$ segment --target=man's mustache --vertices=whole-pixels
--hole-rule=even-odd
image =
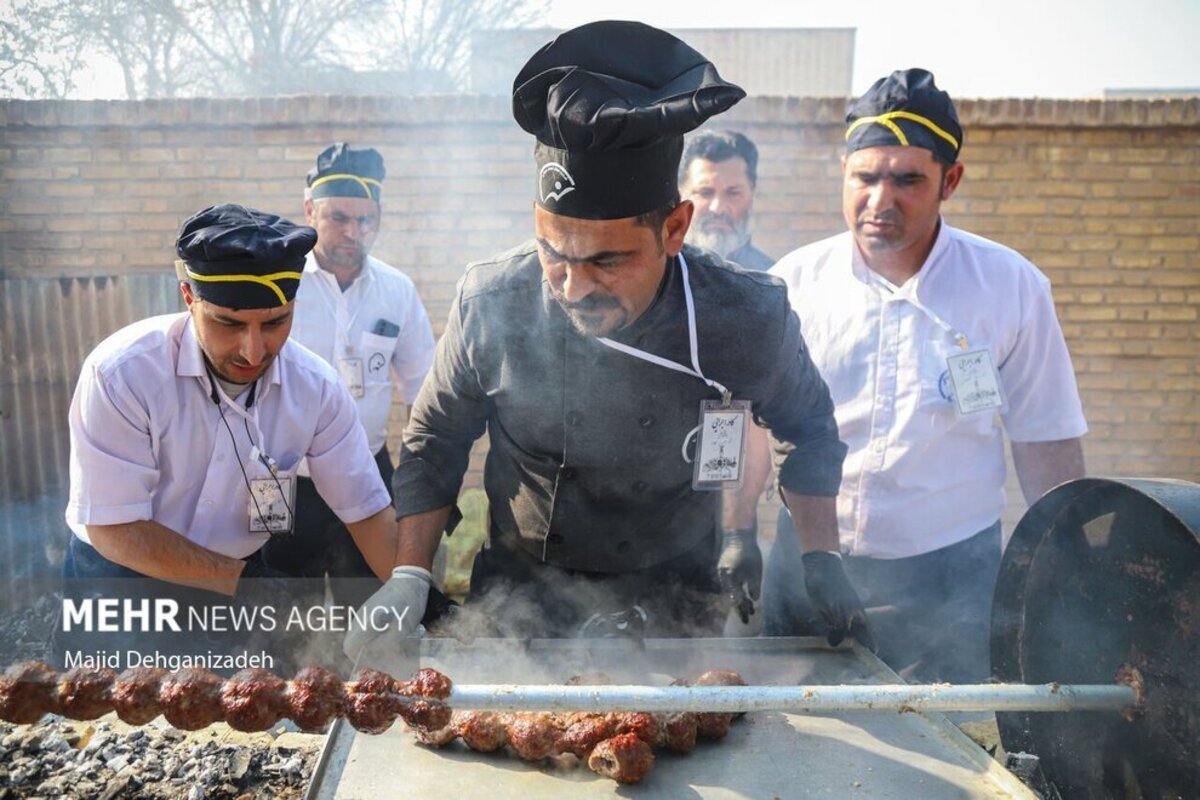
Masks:
[[[869,214],[865,213],[859,217],[859,224],[874,223],[878,223],[894,225],[902,222],[902,218],[900,214],[894,210],[890,210],[875,214]]]
[[[573,302],[566,301],[564,296],[558,292],[553,292],[554,298],[564,310],[585,312],[616,308],[620,306],[619,299],[610,296],[600,297],[588,296],[579,301]]]
[[[727,214],[715,214],[709,213],[700,219],[700,224],[703,229],[718,224],[724,224],[731,227],[736,227],[737,221],[731,216]]]

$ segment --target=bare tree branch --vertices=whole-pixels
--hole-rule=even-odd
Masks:
[[[72,91],[89,58],[105,57],[120,67],[126,95],[129,99],[203,94],[252,95],[340,91],[363,84],[354,74],[355,68],[401,73],[406,91],[443,91],[466,88],[470,39],[477,29],[518,26],[536,20],[546,0],[0,0],[12,10],[0,17],[0,91],[19,96],[64,96]]]
[[[467,88],[471,36],[477,30],[519,27],[537,22],[545,11],[545,0],[390,0],[385,24],[372,29],[373,56],[367,60],[374,68],[404,73],[412,91],[441,91]]]

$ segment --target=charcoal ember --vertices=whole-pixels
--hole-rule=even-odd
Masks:
[[[77,667],[66,673],[58,684],[58,695],[61,713],[65,716],[77,720],[94,720],[113,710],[110,694],[116,675],[115,671],[105,668],[95,670]]]
[[[557,730],[551,715],[546,713],[516,713],[509,716],[506,724],[508,743],[522,760],[537,761],[547,757],[555,752],[556,746]]]
[[[163,713],[159,698],[160,686],[169,673],[164,669],[149,667],[132,667],[119,674],[113,682],[110,691],[110,700],[119,718],[128,724],[135,725],[144,725]]]
[[[597,744],[588,759],[588,766],[592,771],[623,784],[630,784],[640,782],[653,770],[655,760],[651,746],[632,733],[625,733],[604,740]]]
[[[236,730],[247,732],[267,730],[288,712],[287,683],[266,669],[251,668],[239,671],[225,681],[221,691],[221,707],[225,721]]]
[[[507,741],[507,726],[503,715],[486,711],[468,711],[466,712],[455,712],[451,726],[470,749],[479,752],[492,752],[503,747]]]
[[[410,693],[433,699],[443,700],[450,696],[452,683],[447,676],[431,668],[423,668],[414,673],[410,681],[398,688],[405,693]]]
[[[558,738],[558,753],[571,753],[582,759],[586,759],[598,743],[613,735],[609,714],[580,713],[567,716],[563,721],[563,729]]]
[[[390,694],[368,693],[351,693],[347,699],[347,704],[344,710],[346,718],[355,729],[368,734],[379,734],[389,729],[394,722],[397,715],[397,705]]]
[[[690,712],[676,712],[659,716],[659,737],[655,744],[673,753],[682,754],[690,753],[695,747],[697,738],[698,726],[697,714]]]
[[[615,714],[611,720],[613,735],[632,733],[651,746],[659,739],[659,725],[658,720],[653,714],[642,712],[627,712]]]
[[[299,671],[290,683],[285,697],[288,707],[287,716],[302,729],[308,731],[321,730],[342,712],[347,701],[343,684],[339,676],[329,670],[316,666],[310,666]]]
[[[196,668],[185,668],[164,678],[160,686],[159,695],[163,715],[171,725],[181,730],[198,730],[221,720],[222,711],[221,702],[221,678],[207,670]]]
[[[29,724],[35,722],[44,715],[58,710],[58,674],[48,665],[41,662],[22,662],[10,666],[0,678],[0,719],[18,724]]]

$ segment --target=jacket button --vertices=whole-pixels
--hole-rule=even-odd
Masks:
[[[582,420],[582,415],[576,411],[571,411],[566,416],[566,421],[569,426],[578,426]]]
[[[654,417],[650,415],[646,415],[639,419],[639,425],[643,428],[648,428],[652,426],[655,421]]]
[[[640,494],[644,492],[648,487],[647,483],[641,480],[636,480],[632,485],[632,489],[636,494]]]
[[[564,537],[560,534],[556,533],[551,533],[547,538],[548,543],[554,545],[560,545],[564,542]]]
[[[577,470],[572,467],[566,467],[561,470],[561,477],[565,480],[571,481],[575,479],[577,475]]]
[[[620,554],[624,554],[630,549],[631,545],[630,541],[625,540],[620,542],[616,545],[616,552]]]

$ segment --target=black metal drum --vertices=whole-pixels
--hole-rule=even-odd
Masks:
[[[1145,683],[1144,709],[1132,719],[1100,712],[1060,714],[998,713],[1001,738],[1007,752],[1025,751],[1039,755],[1046,777],[1065,798],[1115,798],[1149,800],[1200,798],[1200,485],[1180,481],[1084,479],[1061,485],[1036,503],[1020,521],[1005,552],[996,590],[991,631],[993,671],[1002,682],[1110,683],[1122,667],[1135,667]]]

